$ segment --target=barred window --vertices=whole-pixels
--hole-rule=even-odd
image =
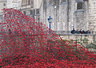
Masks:
[[[77,5],[77,9],[83,9],[83,2],[78,2]]]

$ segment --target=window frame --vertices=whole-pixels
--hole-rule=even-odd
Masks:
[[[77,2],[77,10],[83,10],[84,8],[84,2]]]

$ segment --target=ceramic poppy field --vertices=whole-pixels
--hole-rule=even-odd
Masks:
[[[95,68],[96,66],[96,54],[93,52],[88,51],[88,49],[84,48],[79,44],[75,42],[71,41],[63,41],[61,37],[55,34],[54,31],[50,30],[49,32],[49,28],[44,24],[40,22],[36,22],[34,19],[29,16],[24,15],[23,13],[18,10],[12,9],[3,9],[4,14],[3,18],[4,22],[1,23],[0,31],[0,67],[3,68]]]

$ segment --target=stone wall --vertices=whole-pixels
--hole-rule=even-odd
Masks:
[[[92,30],[96,31],[96,0],[89,0],[89,6],[90,4],[89,9],[89,29]]]
[[[88,1],[83,1],[84,4],[83,5],[84,8],[81,10],[77,10],[77,4],[76,0],[66,0],[66,2],[59,2],[62,0],[52,0],[53,4],[51,3],[50,5],[49,1],[51,0],[43,0],[43,2],[40,9],[40,21],[47,25],[47,27],[49,27],[48,18],[50,15],[53,19],[52,24],[52,30],[57,31],[69,31],[73,29],[73,25],[75,29],[82,29],[87,30],[88,28]],[[56,1],[56,4],[53,3]]]
[[[86,35],[82,34],[84,35],[80,34],[69,34],[71,35],[67,35],[59,36],[64,40],[77,40],[81,42],[84,41],[85,38],[89,40],[88,41],[89,44],[96,41],[96,35],[90,34],[91,35]]]

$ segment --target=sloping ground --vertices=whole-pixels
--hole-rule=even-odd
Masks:
[[[20,11],[12,9],[3,9],[4,13],[4,20],[5,22],[1,24],[2,26],[0,36],[1,36],[0,41],[0,66],[3,68],[11,68],[9,67],[16,68],[22,68],[20,67],[27,68],[78,68],[92,68],[96,67],[96,54],[93,53],[88,51],[88,50],[84,48],[80,45],[75,42],[74,43],[70,43],[73,41],[64,41],[57,35],[51,30],[49,35],[49,29],[43,24],[39,22],[34,22],[36,21],[32,18],[21,13]],[[4,33],[5,32],[7,33]]]

